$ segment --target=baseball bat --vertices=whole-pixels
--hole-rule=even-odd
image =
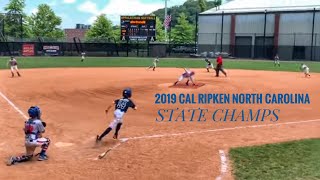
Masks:
[[[102,153],[98,156],[99,159],[103,159],[101,158],[105,157],[106,154],[110,151],[111,151],[112,148],[109,148],[108,150]]]

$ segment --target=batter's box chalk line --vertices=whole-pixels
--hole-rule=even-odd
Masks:
[[[28,119],[28,116],[27,115],[23,113],[23,111],[19,108],[7,97],[1,92],[0,91],[0,96],[5,100],[9,103],[8,104],[12,106],[24,119],[24,120]],[[74,145],[74,143],[58,142],[54,144],[56,145],[55,146],[60,148],[72,146]]]

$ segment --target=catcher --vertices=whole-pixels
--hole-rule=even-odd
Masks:
[[[49,159],[46,153],[50,143],[50,139],[42,137],[42,134],[46,132],[45,131],[46,123],[41,120],[41,112],[40,108],[36,106],[33,106],[29,108],[28,112],[30,119],[28,119],[25,123],[24,131],[25,135],[25,142],[26,154],[19,156],[15,156],[17,157],[11,156],[9,159],[7,163],[8,166],[13,165],[17,163],[26,162],[32,160],[36,147],[41,147],[41,151],[38,155],[39,155],[38,160],[41,161]]]

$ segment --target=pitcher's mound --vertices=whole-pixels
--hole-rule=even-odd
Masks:
[[[188,87],[185,83],[180,83],[179,85],[179,83],[176,85],[172,85],[168,87],[171,88],[181,88],[192,89],[196,89],[201,87],[205,85],[204,83],[196,83],[194,86],[191,82]]]

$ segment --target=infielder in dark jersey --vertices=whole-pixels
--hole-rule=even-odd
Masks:
[[[41,151],[39,154],[38,160],[41,161],[49,159],[46,153],[50,143],[50,139],[42,137],[42,135],[45,131],[45,129],[46,123],[41,120],[41,113],[40,108],[36,106],[33,106],[29,108],[28,113],[30,117],[25,123],[24,131],[25,133],[25,140],[26,154],[21,156],[14,157],[10,157],[7,163],[8,166],[18,163],[25,162],[31,160],[34,155],[34,152],[37,147],[41,147]]]
[[[101,141],[103,137],[107,135],[112,129],[116,128],[113,138],[116,139],[118,138],[118,134],[123,122],[123,117],[129,108],[133,108],[135,111],[137,108],[133,101],[130,99],[132,95],[132,92],[130,88],[126,88],[128,89],[123,90],[123,98],[118,99],[113,102],[113,103],[115,106],[114,116],[114,120],[110,123],[109,127],[99,136],[100,135],[97,135],[96,142],[97,142]],[[107,109],[106,112],[107,113],[112,106],[111,104]]]
[[[207,62],[207,68],[206,66],[207,72],[211,72],[208,70],[213,69],[214,69],[213,66],[212,62],[207,58],[205,58],[205,62]]]

